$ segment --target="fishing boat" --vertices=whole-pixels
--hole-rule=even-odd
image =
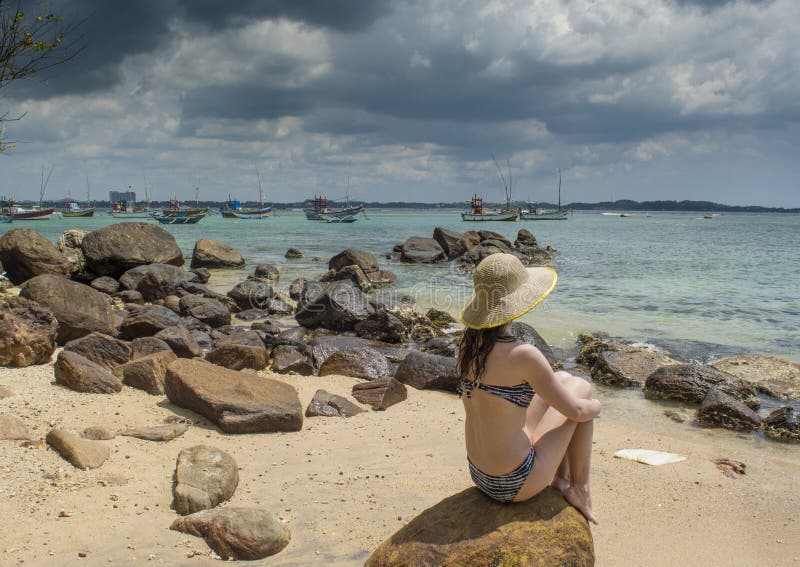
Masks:
[[[561,189],[561,178],[560,167],[558,170],[558,200],[556,209],[546,209],[529,206],[528,210],[522,210],[520,214],[520,220],[566,220],[571,211],[561,209],[561,197],[560,193]]]
[[[3,217],[7,217],[13,220],[48,220],[55,212],[55,208],[43,209],[34,205],[30,208],[24,208],[17,204],[12,198],[4,197],[0,200],[0,211]]]
[[[225,205],[219,210],[223,218],[254,219],[266,219],[272,211],[272,206],[264,206],[263,193],[263,189],[259,172],[256,168],[256,173],[258,181],[259,191],[259,208],[242,208],[240,201],[231,199],[230,194]]]
[[[165,217],[194,217],[200,215],[205,215],[209,213],[209,208],[201,208],[197,206],[197,200],[195,208],[187,209],[182,208],[177,198],[170,198],[170,204],[168,208],[162,210],[161,215],[150,215],[156,218]]]
[[[506,201],[506,207],[501,210],[488,210],[484,205],[483,199],[475,193],[470,201],[466,201],[470,206],[470,212],[461,213],[462,221],[479,222],[489,222],[496,221],[513,222],[518,220],[520,209],[511,207],[512,189],[512,179],[510,161],[507,161],[508,173],[508,180],[505,176],[496,159],[492,156],[494,162],[504,186]]]
[[[189,224],[195,224],[207,216],[207,213],[200,213],[196,214],[183,216],[174,216],[160,215],[152,217],[161,224],[172,224],[176,225]]]
[[[364,213],[364,205],[351,206],[350,199],[350,181],[348,176],[347,180],[346,201],[346,207],[339,209],[331,209],[328,204],[328,199],[324,196],[315,194],[310,207],[303,208],[307,219],[308,220],[327,221],[331,218],[337,218],[354,217],[360,213]]]
[[[81,208],[77,202],[71,199],[65,200],[65,205],[62,211],[62,216],[66,218],[85,217],[93,217],[95,211],[94,207]]]
[[[323,218],[324,222],[329,223],[352,223],[358,220],[356,216],[345,216],[343,217],[334,216],[328,217]]]

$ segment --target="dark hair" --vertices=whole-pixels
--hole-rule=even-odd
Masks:
[[[518,339],[514,336],[506,334],[506,325],[479,330],[468,328],[466,329],[460,341],[457,365],[457,371],[462,378],[479,381],[485,370],[486,359],[497,342],[512,342]]]

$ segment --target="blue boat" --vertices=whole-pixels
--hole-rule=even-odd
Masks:
[[[315,195],[310,207],[303,208],[306,216],[307,220],[328,221],[329,218],[334,218],[353,217],[363,211],[363,205],[349,206],[342,209],[329,209],[327,197]]]

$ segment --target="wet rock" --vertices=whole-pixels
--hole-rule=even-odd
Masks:
[[[137,266],[157,263],[180,266],[184,264],[183,255],[174,238],[170,233],[154,224],[122,222],[92,231],[83,238],[82,247],[88,269],[95,274],[118,277],[128,270]]]
[[[211,277],[211,272],[207,268],[201,267],[199,268],[191,268],[190,271],[196,274],[198,278],[197,281],[201,284],[207,284]]]
[[[273,283],[278,281],[280,277],[280,268],[271,264],[258,264],[255,269],[252,278],[258,281]]]
[[[752,410],[740,401],[722,392],[716,388],[712,387],[708,391],[697,412],[697,418],[700,423],[707,426],[716,426],[736,430],[751,430],[758,429],[761,424],[761,418]]]
[[[190,425],[183,423],[172,423],[153,426],[130,428],[121,432],[119,435],[133,437],[144,440],[163,442],[170,441],[184,434],[188,429]]]
[[[179,359],[168,366],[165,384],[165,391],[170,401],[178,406],[193,410],[208,418],[226,433],[246,433],[300,430],[302,426],[302,409],[296,390],[288,384],[248,373],[229,370],[198,359]]]
[[[58,326],[56,319],[50,310],[27,299],[15,296],[0,298],[0,366],[26,367],[37,364],[44,364],[49,362],[56,347],[56,338]]]
[[[33,300],[42,306],[50,309],[58,322],[57,342],[62,344],[93,332],[97,332],[112,335],[116,334],[114,315],[104,295],[88,286],[56,275],[40,275],[26,281],[21,288],[20,296]]]
[[[133,353],[131,344],[102,333],[92,333],[83,337],[68,342],[64,347],[64,351],[74,352],[101,366],[110,371],[131,360]]]
[[[141,337],[135,339],[130,343],[132,351],[132,360],[133,360],[159,352],[166,351],[172,352],[169,346],[163,340],[153,337]]]
[[[186,515],[212,508],[232,497],[238,485],[238,465],[229,454],[216,448],[203,445],[198,445],[183,450],[178,454],[174,479],[172,508],[180,515]]]
[[[450,338],[444,337],[434,337],[425,342],[422,348],[423,351],[429,353],[447,357],[456,357],[458,352],[458,346]]]
[[[379,270],[377,259],[372,253],[368,251],[349,248],[332,257],[329,261],[328,266],[329,270],[337,272],[348,266],[354,265],[359,267],[363,273],[367,273]]]
[[[661,367],[648,377],[645,383],[644,393],[646,397],[654,399],[668,399],[698,404],[702,403],[709,389],[715,387],[722,392],[742,401],[751,408],[757,408],[760,403],[756,395],[756,389],[751,385],[736,377],[708,366],[681,364]]]
[[[118,292],[121,284],[116,279],[106,276],[102,276],[91,280],[90,287],[102,293],[112,295]]]
[[[52,428],[46,436],[46,443],[52,447],[66,460],[78,469],[93,469],[98,468],[110,457],[110,448],[98,441],[88,440],[61,429]]]
[[[110,440],[115,438],[116,434],[104,427],[100,426],[91,426],[86,428],[81,432],[81,436],[85,439],[92,440]]]
[[[580,513],[566,502],[562,495],[552,488],[547,488],[533,499],[512,505],[496,502],[475,488],[468,488],[442,501],[422,512],[378,547],[365,563],[365,567],[382,567],[392,565],[446,565],[471,567],[506,566],[547,567],[556,565],[567,566],[592,566],[595,562],[592,534],[587,522]]]
[[[291,282],[289,289],[289,297],[293,300],[298,301],[300,298],[302,290],[305,285],[308,281],[306,278],[297,278]]]
[[[322,416],[327,417],[351,417],[365,411],[344,397],[321,390],[317,390],[305,412],[306,417]]]
[[[245,261],[242,255],[232,247],[224,242],[202,238],[196,242],[193,252],[191,263],[191,268],[237,268],[245,266]]]
[[[216,300],[192,295],[188,295],[181,298],[180,305],[182,315],[195,317],[197,319],[213,328],[230,324],[231,320],[231,314],[225,305]]]
[[[167,367],[178,357],[169,349],[134,359],[119,368],[118,373],[122,378],[124,384],[144,391],[152,395],[163,395]]]
[[[243,310],[255,308],[262,309],[266,308],[268,302],[274,295],[273,287],[268,283],[251,280],[246,280],[238,284],[227,293],[227,296],[233,300],[239,308]]]
[[[312,301],[303,305],[295,315],[295,319],[300,325],[310,329],[322,327],[332,330],[353,330],[357,323],[367,318],[374,310],[366,296],[355,286],[351,283],[346,281],[338,281],[330,284]]]
[[[624,345],[617,343],[611,343],[589,334],[585,333],[578,334],[578,340],[582,345],[576,359],[576,363],[584,364],[590,367],[594,366],[600,353],[606,350],[616,350]]]
[[[153,301],[164,298],[169,295],[175,295],[184,283],[191,282],[197,278],[196,274],[172,265],[155,263],[136,267],[126,271],[119,279],[120,283],[125,289],[137,291],[148,301]]]
[[[359,337],[390,343],[398,343],[405,342],[408,338],[405,326],[401,320],[391,313],[382,310],[378,310],[371,314],[365,319],[356,324],[354,330]]]
[[[644,347],[623,347],[618,350],[607,350],[600,352],[592,369],[592,377],[596,382],[608,385],[627,388],[634,387],[641,387],[649,376],[659,368],[680,363],[662,352]]]
[[[335,352],[328,357],[321,366],[318,374],[322,376],[329,375],[343,375],[368,380],[373,380],[380,377],[390,376],[392,374],[389,363],[386,357],[376,350],[368,347],[342,350]]]
[[[314,372],[314,367],[311,358],[302,347],[287,345],[278,345],[273,348],[272,353],[272,371],[281,374],[286,374],[293,373],[305,376],[311,376]]]
[[[201,537],[224,560],[258,560],[275,554],[282,550],[290,542],[290,532],[280,520],[267,510],[252,508],[227,507],[211,510],[207,510],[176,519],[170,529]]]
[[[752,384],[760,391],[766,394],[780,399],[800,401],[800,363],[774,357],[761,355],[740,355],[726,358],[710,363],[713,367],[738,377]]]
[[[154,305],[140,308],[130,313],[123,321],[120,327],[120,337],[130,340],[142,337],[152,337],[160,331],[166,328],[181,325],[181,320],[179,316],[168,308],[161,306]]]
[[[254,309],[249,309],[239,312],[234,315],[235,318],[245,321],[250,321],[267,318],[271,313],[266,309]]]
[[[14,228],[5,233],[0,239],[0,260],[9,280],[17,286],[28,280],[39,275],[48,274],[64,277],[69,275],[73,270],[72,264],[58,250],[50,241],[36,231],[28,228]]]
[[[438,242],[432,238],[416,237],[409,237],[401,246],[401,260],[410,263],[434,263],[446,260],[447,256],[445,252]]]
[[[268,354],[264,346],[253,346],[230,343],[226,344],[221,344],[213,348],[206,356],[207,361],[220,366],[233,370],[242,370],[246,368],[257,370],[261,370],[267,367],[268,359]]]
[[[355,384],[352,389],[352,394],[355,399],[362,403],[370,406],[374,411],[382,411],[393,405],[407,399],[407,391],[406,387],[395,379],[390,377],[386,377]]]
[[[66,387],[78,392],[93,393],[119,393],[122,389],[122,384],[120,380],[105,368],[94,362],[74,352],[62,351],[59,355],[54,367],[55,382]]]
[[[301,251],[296,248],[291,247],[285,252],[284,257],[288,259],[298,259],[303,258],[303,255]]]
[[[441,227],[436,227],[433,233],[433,237],[443,250],[449,259],[453,259],[464,254],[468,250],[466,241],[464,239],[464,234]]]
[[[181,358],[193,358],[202,356],[202,350],[200,346],[194,339],[192,335],[181,325],[178,325],[165,328],[158,332],[155,337],[165,342],[176,355]]]
[[[774,411],[767,416],[763,421],[763,431],[767,436],[777,440],[800,443],[800,416],[796,410],[789,406],[785,406]]]
[[[4,415],[0,415],[0,440],[30,440],[30,435],[24,422],[16,416],[6,414]]]
[[[456,362],[454,358],[416,351],[411,351],[399,365],[394,377],[400,382],[418,389],[437,389],[455,392],[460,378],[456,370]]]

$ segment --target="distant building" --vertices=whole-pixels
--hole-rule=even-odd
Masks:
[[[136,195],[135,191],[113,191],[113,190],[109,192],[109,199],[111,203],[118,203],[123,202],[132,203],[136,201]]]

